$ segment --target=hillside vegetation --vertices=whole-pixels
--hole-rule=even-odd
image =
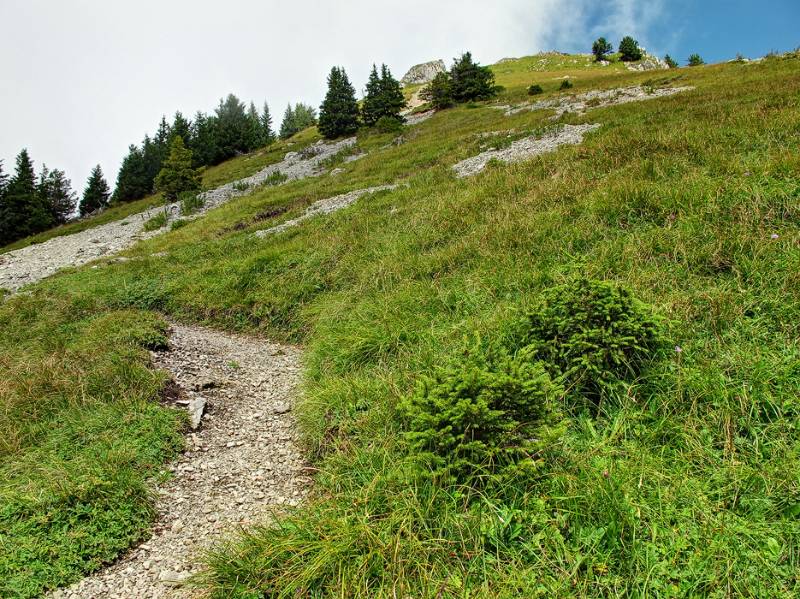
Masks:
[[[53,277],[0,304],[0,362],[6,375],[0,383],[0,595],[30,596],[77,579],[145,535],[151,514],[146,479],[180,448],[181,418],[158,402],[163,377],[149,369],[145,348],[165,343],[163,316],[304,344],[306,372],[299,413],[310,461],[318,471],[313,499],[260,528],[245,531],[208,556],[209,571],[202,583],[215,597],[656,597],[795,597],[800,589],[800,402],[800,153],[800,56],[792,54],[752,64],[735,63],[647,73],[590,64],[584,57],[550,57],[542,71],[535,56],[493,66],[503,91],[496,100],[444,110],[401,135],[360,132],[357,147],[368,156],[341,166],[343,173],[261,188],[181,228],[133,246],[125,263],[107,260]],[[537,397],[534,415],[543,425],[523,437],[499,424],[491,430],[502,440],[516,434],[528,460],[499,445],[479,464],[472,453],[456,453],[462,471],[424,458],[427,389],[452,383],[450,390],[481,384],[510,396]],[[511,165],[494,162],[474,178],[456,179],[454,163],[553,126],[550,110],[506,114],[489,105],[522,103],[531,84],[542,85],[543,97],[628,86],[694,86],[670,97],[564,115],[556,123],[601,123],[582,143]],[[540,343],[536,356],[552,355],[549,363],[519,366],[537,342],[527,338],[557,316],[571,322],[595,298],[631,316],[625,330],[652,332],[653,343],[627,351],[611,379],[557,366],[564,356]],[[252,233],[298,215],[315,200],[391,182],[402,186],[363,198],[350,207],[261,240]],[[205,186],[240,177],[287,150],[275,145],[265,155],[234,160],[206,172]],[[564,289],[591,290],[585,305],[564,296]],[[475,413],[475,439],[485,416]],[[575,89],[557,91],[566,76]],[[302,143],[317,139],[308,129]]]

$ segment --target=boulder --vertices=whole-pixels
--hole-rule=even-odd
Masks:
[[[410,68],[400,81],[403,86],[428,83],[439,73],[446,71],[446,67],[444,61],[440,59],[416,65]]]

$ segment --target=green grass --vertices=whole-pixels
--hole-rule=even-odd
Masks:
[[[53,321],[81,338],[85,320],[104,317],[128,331],[124,313],[164,312],[176,318],[305,344],[307,372],[298,413],[308,453],[318,471],[313,499],[270,524],[236,535],[211,555],[205,584],[214,597],[520,597],[622,596],[627,597],[794,597],[799,592],[800,473],[800,275],[800,159],[795,149],[800,135],[800,64],[797,56],[749,64],[720,65],[669,73],[697,89],[670,97],[568,115],[558,122],[603,124],[581,144],[513,165],[496,164],[469,180],[456,180],[451,165],[480,151],[476,133],[507,130],[536,131],[551,124],[547,110],[509,116],[483,105],[450,109],[407,131],[404,145],[390,145],[393,135],[361,135],[358,146],[369,156],[344,166],[344,174],[260,188],[180,228],[139,244],[126,253],[139,259],[66,272],[39,283],[33,296],[16,296],[1,307],[22,346],[51,343]],[[479,490],[437,484],[413,467],[396,408],[420,377],[461,351],[464,337],[499,338],[511,320],[552,286],[583,276],[622,283],[665,318],[669,343],[683,349],[597,414],[572,410],[567,431],[533,475],[491,483]],[[533,71],[534,57],[494,67],[506,90],[496,103],[527,101],[526,88],[535,80],[551,95],[565,73],[575,82],[575,92],[645,83],[653,74],[559,62],[553,71]],[[351,207],[263,240],[251,232],[299,215],[311,202],[357,188],[400,181],[408,186],[363,198]],[[0,354],[25,387],[25,404],[36,405],[47,423],[46,374],[9,343]],[[126,379],[102,376],[107,398],[153,397]],[[81,382],[103,367],[80,359],[85,376],[64,376],[65,393],[77,396]],[[14,575],[39,587],[58,579],[12,569]],[[163,443],[174,435],[174,427],[152,433]],[[154,461],[140,448],[132,453],[149,468]],[[74,576],[87,563],[67,557]],[[42,427],[57,440],[62,427]],[[38,359],[56,359],[49,346]],[[47,489],[47,477],[30,484]],[[128,355],[119,364],[140,364]],[[103,538],[100,523],[91,538]]]

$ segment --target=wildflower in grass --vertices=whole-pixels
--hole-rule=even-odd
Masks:
[[[682,350],[681,346],[677,345],[675,347],[675,351],[677,354],[681,354],[683,350]]]
[[[775,233],[774,233],[769,237],[773,240],[775,240],[779,239],[779,235]]]

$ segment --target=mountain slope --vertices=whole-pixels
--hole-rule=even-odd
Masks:
[[[444,111],[405,131],[400,141],[389,135],[360,135],[357,145],[367,156],[341,166],[343,173],[263,189],[219,208],[176,231],[144,241],[126,252],[128,263],[107,261],[48,279],[0,306],[2,360],[14,376],[0,390],[5,406],[32,405],[46,395],[42,370],[76,343],[90,343],[95,362],[82,359],[64,365],[60,394],[74,398],[58,410],[61,416],[83,410],[76,382],[104,367],[108,373],[91,390],[100,402],[154,398],[157,387],[140,354],[125,355],[124,363],[143,370],[132,381],[119,361],[103,366],[109,352],[132,352],[129,332],[109,339],[84,329],[99,318],[127,332],[130,321],[158,311],[176,318],[305,344],[305,384],[298,415],[317,474],[313,498],[273,528],[255,529],[212,555],[206,583],[218,597],[288,596],[792,596],[796,594],[800,493],[796,397],[800,391],[799,162],[796,149],[800,127],[798,56],[790,55],[752,64],[730,64],[650,74],[561,62],[550,72],[530,69],[536,58],[497,65],[498,82],[507,88],[494,105],[526,103],[525,87],[539,82],[550,99],[565,75],[575,82],[573,93],[630,86],[695,88],[672,96],[553,117],[551,109],[507,113],[482,103]],[[396,407],[423,375],[462,352],[465,338],[500,339],[516,316],[557,283],[585,277],[620,282],[664,317],[672,351],[659,368],[597,412],[574,410],[551,458],[534,477],[511,480],[488,494],[438,483],[413,469]],[[451,166],[488,149],[551,131],[556,124],[600,124],[578,144],[509,165],[493,162],[475,176],[459,180]],[[313,202],[368,187],[399,183],[398,188],[363,197],[350,206],[261,239],[253,233],[300,215]],[[30,463],[54,433],[11,424],[18,441],[0,453],[4,475],[17,463]],[[19,521],[43,510],[29,492],[43,484],[24,470],[9,491],[21,507],[1,515]],[[75,566],[68,575],[32,574],[43,586],[75,579]],[[144,402],[137,404],[168,419],[169,411]],[[53,420],[31,408],[43,428]]]

